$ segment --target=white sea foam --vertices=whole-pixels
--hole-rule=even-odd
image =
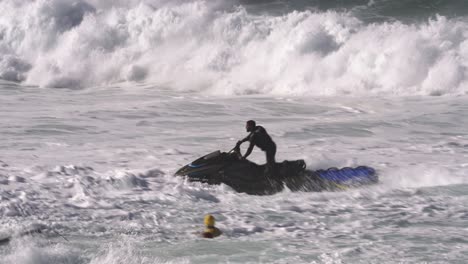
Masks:
[[[150,82],[180,90],[217,94],[244,94],[323,95],[346,94],[436,95],[464,93],[468,90],[466,64],[468,60],[468,21],[462,18],[450,19],[439,16],[422,23],[409,25],[398,22],[366,24],[347,13],[330,12],[294,11],[281,16],[249,14],[241,5],[235,6],[226,1],[94,1],[37,0],[33,1],[1,1],[0,6],[3,14],[0,19],[0,79],[48,87],[88,87],[120,82]]]
[[[14,234],[13,241],[0,247],[0,264],[61,263],[85,264],[98,263],[356,263],[370,260],[380,263],[407,262],[454,262],[467,260],[466,243],[468,148],[466,96],[425,97],[419,96],[389,98],[380,94],[431,94],[464,93],[464,61],[468,54],[464,21],[440,17],[423,24],[407,25],[397,22],[365,24],[348,14],[336,13],[291,12],[277,18],[269,15],[254,16],[242,8],[229,8],[225,2],[146,1],[152,5],[131,1],[78,1],[1,1],[0,31],[1,73],[5,79],[46,86],[69,87],[103,86],[83,90],[41,89],[0,81],[0,88],[0,219],[2,235]],[[309,170],[365,165],[377,169],[380,181],[376,185],[336,192],[293,192],[287,189],[272,196],[253,196],[236,192],[228,186],[193,183],[172,175],[177,169],[203,155],[216,150],[227,151],[245,134],[244,122],[251,117],[266,128],[278,145],[277,160],[305,159]],[[198,238],[206,213],[213,214],[224,235],[214,240]],[[45,224],[50,231],[28,237],[19,235],[33,223]],[[373,97],[293,97],[298,94],[344,94],[377,94]],[[224,94],[275,93],[281,96],[209,97],[205,93]],[[249,158],[258,163],[265,163],[265,154],[256,149]],[[145,83],[140,85],[106,85],[118,81]]]

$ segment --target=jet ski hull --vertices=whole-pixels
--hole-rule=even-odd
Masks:
[[[267,172],[265,165],[259,165],[247,160],[240,160],[237,152],[224,152],[216,151],[200,158],[178,170],[175,175],[187,177],[189,181],[201,182],[211,184],[226,184],[238,192],[258,195],[273,194],[281,191],[286,187],[292,191],[315,191],[315,192],[327,190],[333,191],[338,190],[343,190],[352,187],[376,183],[378,179],[376,172],[371,168],[362,166],[355,168],[345,168],[341,169],[331,168],[327,170],[322,170],[314,171],[306,170],[306,165],[303,160],[285,161],[276,164],[274,174]]]

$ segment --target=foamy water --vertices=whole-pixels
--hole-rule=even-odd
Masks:
[[[11,86],[4,84],[2,88],[2,152],[0,213],[3,234],[15,233],[34,224],[45,225],[52,229],[33,238],[15,239],[8,245],[0,247],[1,263],[216,263],[221,262],[244,263],[328,263],[463,262],[466,258],[466,202],[467,110],[464,97],[402,98],[381,98],[257,97],[214,98],[190,94],[180,95],[171,91],[161,92],[153,86],[104,88],[73,91],[44,89]],[[268,129],[278,145],[278,160],[305,158],[309,169],[346,166],[367,165],[378,169],[381,182],[374,186],[341,192],[306,193],[285,191],[272,196],[253,196],[237,193],[226,186],[212,186],[185,182],[183,178],[172,176],[176,169],[202,155],[218,149],[226,151],[245,133],[243,124],[246,117],[252,117]],[[214,214],[224,234],[218,239],[206,241],[196,235],[202,228],[203,215],[207,213]],[[253,160],[263,164],[264,158],[260,151],[254,151]]]
[[[202,91],[206,94],[230,95],[237,94],[314,95],[372,94],[415,95],[465,94],[467,90],[466,75],[468,21],[465,16],[450,18],[435,15],[420,23],[404,24],[398,21],[379,23],[364,23],[350,12],[305,10],[287,12],[280,15],[249,13],[244,6],[226,1],[89,1],[40,0],[36,1],[3,1],[0,5],[3,15],[0,19],[0,78],[45,87],[80,87],[99,86],[128,81],[149,82],[181,91]]]
[[[69,264],[214,263],[465,263],[468,259],[467,197],[468,183],[468,119],[466,70],[468,23],[464,1],[441,2],[437,1],[349,1],[341,4],[333,1],[180,1],[150,0],[115,1],[15,0],[0,2],[0,231],[0,238],[13,235],[11,242],[0,246],[0,264],[34,264],[65,263]],[[253,196],[235,192],[226,185],[212,186],[189,182],[173,175],[177,169],[203,155],[216,150],[229,151],[245,135],[244,122],[252,118],[265,127],[278,145],[277,161],[305,159],[308,169],[366,165],[376,169],[381,180],[377,185],[337,192],[293,192],[286,190],[271,196]],[[204,216],[212,213],[224,235],[213,240],[199,238]],[[44,226],[44,233],[24,237],[18,236],[22,231]],[[254,162],[265,163],[264,153],[256,149],[250,157]]]

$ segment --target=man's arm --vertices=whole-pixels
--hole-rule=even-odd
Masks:
[[[251,142],[248,149],[243,157],[243,159],[246,159],[251,153],[255,144],[253,144],[255,143],[251,141]]]
[[[249,139],[251,135],[250,133],[248,136],[243,139],[238,141],[237,144],[239,146],[243,143],[249,140]]]

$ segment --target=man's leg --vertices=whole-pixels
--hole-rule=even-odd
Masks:
[[[275,161],[276,147],[273,148],[266,151],[266,157],[267,161],[266,168],[267,173],[271,176],[275,176],[276,174],[276,163]]]

